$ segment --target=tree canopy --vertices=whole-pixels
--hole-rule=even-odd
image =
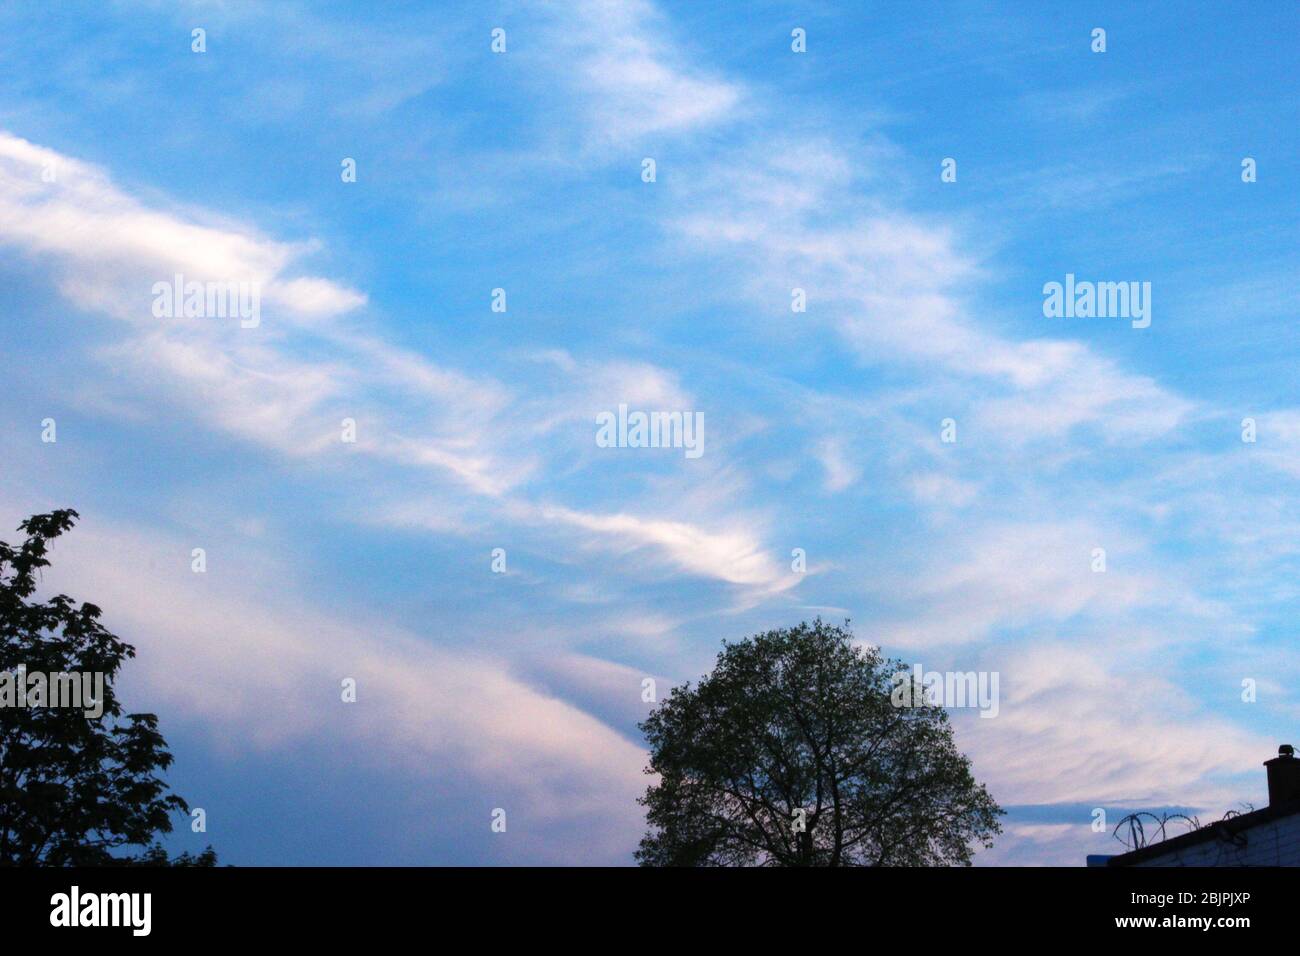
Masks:
[[[876,650],[854,644],[850,630],[816,621],[723,644],[715,669],[695,686],[676,687],[640,726],[651,748],[647,773],[659,776],[639,802],[646,807],[648,829],[635,856],[647,866],[872,866],[969,865],[975,844],[990,847],[1002,812],[983,785],[973,780],[969,760],[956,750],[947,713],[915,692],[916,706],[896,707],[890,697],[896,674],[908,670],[902,662],[883,659]]]
[[[0,710],[0,865],[212,865],[216,859],[210,848],[196,856],[187,854],[170,861],[155,838],[172,830],[172,814],[189,812],[185,800],[171,792],[158,774],[173,762],[152,713],[125,713],[112,684],[124,661],[136,652],[100,624],[101,608],[59,594],[41,602],[35,596],[40,570],[48,566],[48,543],[70,529],[78,516],[74,510],[61,510],[31,517],[18,526],[27,539],[16,548],[0,540],[0,672],[10,684],[34,674],[103,674],[90,715],[82,707],[50,706],[52,699],[16,706],[11,699]]]

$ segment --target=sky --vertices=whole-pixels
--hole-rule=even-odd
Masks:
[[[104,607],[106,623],[139,651],[121,678],[130,708],[156,712],[176,759],[167,780],[208,819],[204,834],[179,821],[170,849],[216,848],[223,863],[258,864],[628,864],[643,829],[645,680],[658,694],[709,671],[721,642],[810,619],[850,620],[858,640],[929,671],[998,674],[998,716],[953,708],[956,742],[1007,813],[1004,834],[976,865],[1082,865],[1086,854],[1123,852],[1109,830],[1129,810],[1186,810],[1208,820],[1266,799],[1263,762],[1300,729],[1295,613],[1300,595],[1300,401],[1295,390],[1300,99],[1293,79],[1300,14],[1295,3],[685,3],[579,0],[563,3],[12,3],[0,10],[0,538],[29,514],[73,506],[82,520],[55,548],[46,586]],[[620,407],[701,415],[703,450],[601,446],[596,417]],[[1046,284],[1083,281],[1149,284],[1150,321],[1044,313]],[[256,325],[230,317],[157,315],[155,282],[251,282],[261,295]]]

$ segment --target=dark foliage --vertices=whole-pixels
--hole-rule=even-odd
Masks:
[[[16,673],[21,665],[27,673],[96,672],[104,674],[102,717],[87,717],[80,708],[0,706],[0,866],[213,865],[216,859],[210,848],[196,857],[186,854],[171,862],[154,838],[172,830],[172,814],[189,812],[185,800],[170,792],[158,774],[173,762],[153,714],[124,714],[112,684],[124,661],[136,652],[100,624],[101,609],[59,594],[43,602],[34,599],[40,570],[48,565],[48,543],[73,527],[77,512],[62,510],[29,518],[18,527],[27,537],[19,548],[0,541],[0,672]],[[134,858],[130,849],[150,847]]]
[[[675,688],[641,726],[652,752],[646,772],[660,776],[643,797],[649,828],[636,855],[643,866],[856,866],[969,864],[974,844],[990,846],[1002,812],[983,786],[972,779],[969,760],[956,750],[945,710],[934,706],[895,707],[890,699],[895,676],[905,665],[853,644],[850,631],[818,621],[724,645],[714,670],[697,685]]]

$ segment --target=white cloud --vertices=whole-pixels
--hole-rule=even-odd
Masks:
[[[761,593],[776,593],[794,586],[798,577],[787,573],[753,533],[740,527],[719,530],[707,529],[682,521],[657,518],[644,518],[625,513],[603,514],[583,512],[561,507],[543,505],[535,512],[541,520],[594,533],[589,543],[595,547],[620,553],[631,553],[647,547],[667,564],[693,574],[751,588]]]
[[[847,460],[842,442],[835,438],[825,438],[817,444],[814,452],[825,473],[825,489],[833,493],[845,490],[856,482],[861,470]]]
[[[916,475],[910,482],[910,488],[913,495],[919,502],[931,508],[942,509],[962,508],[971,503],[978,493],[978,488],[974,484],[937,472],[924,472]]]
[[[1249,755],[1269,755],[1271,742],[1241,730],[1223,717],[1207,713],[1197,699],[1173,683],[1166,674],[1162,655],[1148,655],[1119,641],[1087,647],[1048,642],[985,655],[982,665],[1000,670],[1001,705],[997,718],[980,720],[979,734],[959,732],[959,737],[1000,802],[1012,804],[1108,801],[1130,806],[1229,806],[1248,797],[1223,780],[1257,769]],[[1263,785],[1262,773],[1252,785]]]
[[[328,613],[298,597],[292,570],[236,541],[210,542],[208,574],[192,574],[188,558],[190,543],[170,534],[87,519],[56,543],[45,586],[103,606],[107,625],[139,650],[125,673],[133,708],[173,708],[200,722],[216,748],[229,749],[233,741],[246,741],[264,752],[290,751],[329,733],[340,764],[395,769],[417,780],[456,781],[464,799],[487,801],[505,789],[525,800],[509,809],[515,825],[579,821],[592,840],[579,858],[626,861],[639,812],[634,800],[645,787],[643,750],[590,714],[511,675],[512,665],[488,653],[433,645],[429,638],[400,631],[382,621]],[[351,677],[357,681],[357,703],[341,702],[341,680]]]
[[[1085,523],[990,523],[935,532],[943,544],[927,549],[930,555],[921,568],[905,568],[898,576],[875,583],[900,607],[895,620],[879,623],[878,640],[886,646],[920,647],[985,640],[1000,626],[1017,626],[1041,620],[1062,621],[1087,610],[1115,614],[1144,603],[1153,591],[1153,582],[1141,574],[1126,572],[1117,564],[1122,550],[1112,544],[1108,552],[1109,570],[1105,574],[1091,571],[1092,549],[1113,539]]]
[[[580,0],[562,7],[559,20],[548,33],[548,52],[562,51],[551,63],[563,63],[563,78],[572,77],[590,144],[602,147],[614,147],[658,134],[677,133],[727,118],[741,102],[739,87],[693,66],[678,50],[680,44],[668,39],[655,6],[641,0]],[[553,15],[556,11],[548,4],[542,11]]]
[[[102,170],[0,131],[0,241],[39,256],[54,258],[63,269],[62,290],[81,307],[141,324],[155,323],[151,311],[153,282],[170,281],[177,272],[197,282],[247,282],[260,284],[264,299],[283,308],[290,317],[340,314],[364,304],[364,295],[322,278],[285,275],[292,261],[308,250],[308,246],[279,243],[210,216],[203,220],[180,210],[164,211],[147,207],[117,188]],[[52,183],[42,176],[52,170]]]
[[[498,495],[525,479],[533,466],[516,455],[507,440],[494,445],[491,424],[512,400],[504,386],[436,366],[419,355],[390,346],[353,323],[343,329],[328,321],[365,304],[365,296],[329,279],[291,274],[293,263],[313,248],[313,243],[284,243],[266,238],[250,227],[193,209],[149,207],[120,190],[103,170],[0,132],[0,241],[53,265],[63,293],[79,307],[126,321],[118,341],[101,353],[119,369],[129,370],[141,387],[216,428],[285,455],[317,455],[338,444],[344,417],[358,422],[357,447],[387,460],[441,472],[477,494]],[[256,328],[240,328],[237,319],[158,319],[151,314],[153,282],[169,282],[177,272],[192,282],[259,282],[270,312]],[[45,183],[40,175],[47,166],[55,170],[55,183]]]
[[[905,366],[928,378],[938,371],[947,383],[966,381],[977,418],[1015,441],[1062,435],[1087,424],[1116,440],[1144,440],[1171,431],[1194,409],[1192,403],[1167,391],[1147,376],[1130,374],[1078,341],[1043,339],[1018,342],[984,329],[965,303],[961,290],[979,274],[978,264],[959,250],[952,229],[852,198],[854,182],[844,151],[829,141],[797,141],[778,135],[757,139],[717,160],[678,178],[678,212],[667,213],[665,223],[707,250],[729,252],[750,268],[746,291],[771,309],[784,308],[791,287],[805,288],[809,300],[808,323],[832,326],[866,363]],[[1006,392],[987,397],[991,385]]]
[[[0,133],[0,182],[14,187],[0,198],[0,240],[47,260],[62,272],[61,288],[80,306],[128,320],[127,332],[101,356],[153,394],[211,426],[278,453],[325,461],[339,450],[342,418],[356,420],[356,450],[375,460],[440,473],[473,494],[500,499],[530,480],[542,457],[554,459],[573,449],[594,454],[594,413],[624,402],[664,410],[692,410],[695,402],[672,374],[646,362],[577,360],[558,350],[542,357],[559,369],[554,386],[523,402],[514,388],[439,366],[357,327],[318,320],[363,304],[365,297],[325,278],[290,276],[291,266],[313,243],[284,244],[262,237],[249,227],[200,212],[150,208],[119,190],[104,171]],[[623,547],[654,546],[679,570],[766,590],[787,588],[751,533],[707,533],[687,523],[638,518],[632,515],[590,516],[561,509],[553,511]],[[271,299],[310,321],[282,324],[275,313],[252,330],[218,319],[154,319],[149,308],[151,282],[167,280],[176,271],[193,280],[235,281],[244,277],[267,284]],[[405,521],[422,510],[410,500],[390,506],[387,513]],[[53,187],[41,181],[40,171],[46,162],[62,171]],[[575,443],[555,445],[551,432],[567,424]]]

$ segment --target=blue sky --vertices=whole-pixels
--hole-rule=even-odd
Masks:
[[[49,585],[104,606],[109,623],[140,649],[126,676],[133,706],[157,711],[177,758],[170,779],[208,818],[207,834],[176,833],[175,848],[213,845],[232,864],[627,863],[640,832],[642,680],[665,689],[708,670],[720,641],[814,617],[851,618],[858,637],[927,670],[998,671],[1002,698],[995,720],[955,710],[957,741],[1011,815],[987,863],[1066,863],[1119,846],[1091,829],[1091,809],[1186,807],[1209,817],[1265,795],[1262,763],[1300,723],[1295,636],[1300,427],[1296,366],[1297,7],[1273,4],[696,4],[586,1],[564,4],[87,3],[0,11],[0,290],[3,300],[0,515],[6,528],[33,512],[72,505],[84,521],[58,549]],[[150,287],[178,272],[200,281],[258,281],[262,323],[153,317]],[[595,415],[618,407],[703,412],[706,451],[596,447]],[[1043,316],[1043,285],[1065,278],[1152,283],[1152,322]],[[344,677],[358,681],[357,703],[340,702]],[[340,442],[341,419],[356,419],[357,442]],[[807,290],[807,312],[791,312],[791,289]],[[507,833],[489,831],[496,807],[508,811]],[[792,29],[807,30],[807,53],[791,51]],[[957,182],[940,181],[944,158],[957,159]],[[491,572],[492,549],[505,549],[507,573]]]

